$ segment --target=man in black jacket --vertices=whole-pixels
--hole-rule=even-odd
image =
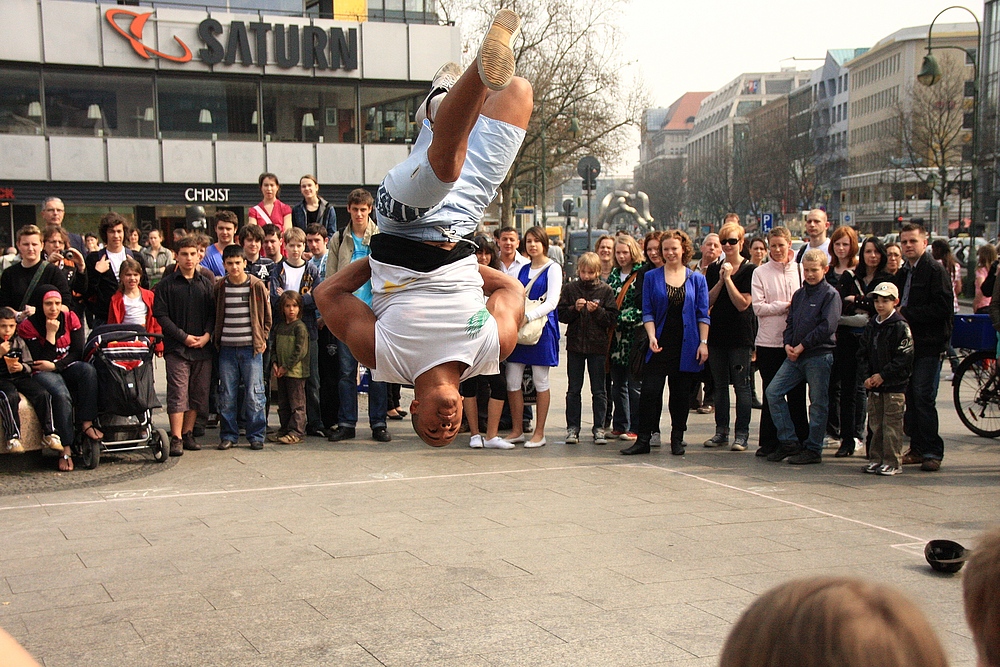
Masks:
[[[909,326],[895,308],[899,298],[898,287],[891,282],[881,282],[867,295],[874,299],[877,316],[870,319],[861,334],[857,356],[857,375],[868,392],[868,421],[872,434],[869,450],[869,462],[864,472],[889,476],[901,473],[903,429],[903,413],[905,402],[905,392],[912,369],[913,357],[913,343]]]
[[[89,278],[86,299],[87,305],[93,316],[93,328],[107,323],[111,298],[119,288],[119,270],[122,263],[126,258],[133,258],[143,265],[140,258],[124,245],[126,233],[130,226],[124,218],[118,214],[112,212],[104,215],[100,220],[99,233],[105,245],[103,249],[90,253],[86,258],[86,272]],[[149,282],[144,271],[140,277],[140,286],[149,290]]]
[[[65,277],[56,265],[43,261],[42,256],[43,243],[41,232],[37,226],[29,224],[19,228],[16,237],[16,243],[22,262],[9,266],[0,277],[0,307],[5,306],[14,309],[18,314],[18,322],[35,312],[28,302],[36,285],[49,284],[55,286],[62,295],[63,303],[71,303],[71,293]]]
[[[913,371],[906,394],[905,431],[910,435],[910,450],[903,455],[903,464],[920,464],[923,471],[937,471],[943,458],[944,442],[940,435],[936,402],[943,354],[950,339],[953,327],[954,301],[951,279],[942,265],[925,252],[928,244],[928,234],[920,224],[911,223],[904,225],[899,238],[905,263],[893,278],[900,292],[900,312],[909,324],[914,342]]]
[[[197,270],[199,252],[197,238],[186,237],[177,244],[177,269],[163,278],[156,287],[153,311],[163,330],[167,383],[167,409],[171,433],[170,456],[181,456],[185,449],[200,449],[193,436],[194,423],[199,409],[208,411],[208,398],[214,352],[210,337],[215,327],[215,302],[213,281]]]

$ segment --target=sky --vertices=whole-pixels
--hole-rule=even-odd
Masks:
[[[666,107],[687,91],[715,91],[743,72],[779,70],[783,66],[810,70],[822,65],[821,61],[794,61],[790,58],[824,58],[827,49],[871,47],[879,40],[901,28],[929,24],[937,13],[951,4],[946,0],[842,0],[831,2],[807,0],[631,0],[621,24],[627,36],[627,50],[635,72],[645,83],[655,106]],[[943,14],[938,22],[951,23],[973,21],[968,12],[954,8]],[[967,5],[981,21],[983,6],[980,0]],[[624,161],[628,171],[638,158],[638,150]]]

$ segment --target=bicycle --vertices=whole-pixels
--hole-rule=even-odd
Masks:
[[[994,438],[1000,436],[1000,377],[997,372],[997,335],[988,315],[956,315],[952,343],[953,347],[974,350],[961,361],[952,380],[954,405],[961,421],[972,432],[983,437]]]

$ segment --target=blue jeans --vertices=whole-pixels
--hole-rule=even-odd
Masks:
[[[910,449],[924,458],[943,460],[944,443],[939,433],[939,422],[936,404],[942,360],[940,356],[927,356],[914,358],[912,375],[906,393],[906,408],[904,416],[905,431],[911,438]]]
[[[263,363],[262,354],[254,354],[252,346],[236,347],[222,346],[219,350],[219,389],[218,406],[220,421],[220,440],[236,443],[239,437],[237,398],[241,381],[245,388],[244,407],[246,418],[246,436],[249,443],[264,443],[266,423],[265,410],[265,387],[263,377]]]
[[[750,347],[740,347],[726,348],[715,345],[709,347],[709,365],[714,379],[715,395],[715,430],[717,434],[729,434],[730,407],[729,386],[734,386],[736,401],[735,436],[749,436],[752,407],[752,390],[751,359],[752,351]]]
[[[585,354],[568,352],[567,358],[568,386],[566,397],[566,420],[567,428],[573,428],[579,431],[582,417],[582,390],[584,377],[585,363],[589,374],[590,386],[592,394],[593,425],[594,429],[603,427],[602,421],[606,412],[607,400],[604,377],[604,369],[606,361],[606,354],[602,353],[594,354]]]
[[[623,432],[635,432],[638,427],[638,414],[641,391],[641,381],[633,377],[629,367],[611,363],[610,367],[611,387],[611,399],[614,405],[614,417],[613,430]]]
[[[355,428],[358,420],[358,398],[357,381],[358,363],[344,341],[338,341],[340,367],[339,390],[340,405],[339,426],[343,428]],[[368,388],[368,402],[369,422],[371,429],[386,428],[388,388],[387,383],[370,380]]]
[[[822,453],[829,410],[829,380],[833,362],[833,354],[828,352],[795,361],[786,359],[766,389],[766,395],[770,406],[772,419],[777,430],[778,439],[782,447],[789,447],[797,444],[795,429],[785,396],[805,380],[808,386],[809,398],[809,435],[804,447],[817,453]]]
[[[94,421],[98,414],[98,396],[97,375],[95,367],[86,362],[76,361],[60,372],[50,372],[46,371],[37,373],[33,377],[51,396],[53,419],[56,431],[64,445],[70,445],[74,440],[74,403],[76,407],[76,422]]]

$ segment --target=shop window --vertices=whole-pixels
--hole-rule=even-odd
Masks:
[[[327,143],[357,143],[356,111],[357,107],[357,89],[353,84],[339,85],[309,85],[301,83],[290,84],[266,83],[262,84],[263,114],[263,133],[266,141]]]
[[[18,70],[0,69],[0,78],[4,83],[0,90],[0,133],[11,134],[42,134],[42,109],[40,87],[40,78],[38,72]]]
[[[110,75],[106,73],[99,75],[68,73],[44,73],[45,97],[45,124],[49,135],[155,137],[155,114],[154,110],[152,76],[140,76],[120,74]]]
[[[159,77],[157,90],[160,114],[160,132],[162,138],[238,140],[259,141],[257,98],[257,87],[255,83],[223,80],[177,79]]]
[[[403,88],[373,88],[361,88],[360,97],[361,101],[362,139],[363,143],[409,143],[414,140],[418,132],[414,116],[417,107],[426,95],[425,89]]]

